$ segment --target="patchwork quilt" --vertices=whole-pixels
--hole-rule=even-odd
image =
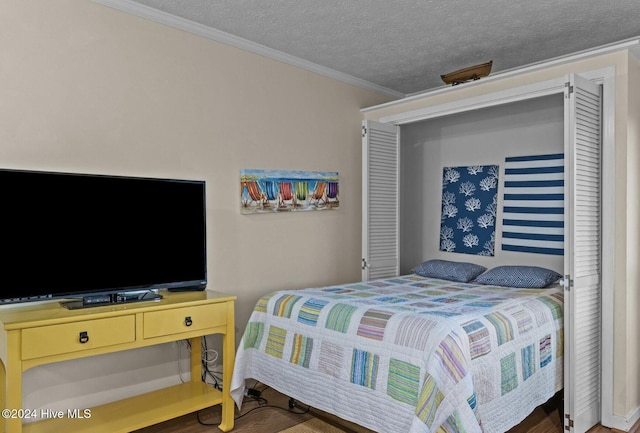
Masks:
[[[557,287],[545,289],[517,289],[429,279],[413,275],[329,287],[279,291],[265,296],[258,301],[250,318],[238,349],[231,388],[235,403],[241,408],[246,379],[255,379],[302,402],[379,432],[397,433],[408,432],[504,432],[524,419],[528,414],[563,387],[563,292]]]

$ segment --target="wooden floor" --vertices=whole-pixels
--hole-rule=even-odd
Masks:
[[[313,417],[317,417],[340,427],[348,433],[372,433],[371,431],[355,424],[344,421],[323,412],[313,409],[305,413],[306,406],[299,403],[292,409],[288,408],[289,398],[270,388],[266,388],[262,392],[263,402],[247,399],[243,405],[241,414],[236,413],[236,419],[233,433],[275,433],[307,420]],[[218,406],[178,418],[136,431],[140,433],[209,433],[220,430],[211,427],[220,424],[220,408]],[[556,409],[547,414],[542,408],[538,408],[526,419],[519,425],[512,429],[507,433],[563,433],[562,425]],[[610,429],[600,426],[596,426],[588,433],[612,433]]]

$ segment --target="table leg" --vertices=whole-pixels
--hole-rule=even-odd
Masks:
[[[17,411],[22,409],[22,376],[20,354],[19,350],[12,350],[7,352],[7,359],[3,371],[3,378],[5,397],[1,410],[3,410],[3,418],[6,422],[5,424],[7,433],[22,433],[22,419]],[[20,347],[19,341],[20,335],[20,331],[11,331],[7,333],[7,341],[8,347]],[[9,416],[5,416],[5,410],[6,412]]]
[[[235,330],[234,307],[233,303],[228,303],[227,321],[226,332],[223,336],[222,348],[223,352],[223,381],[222,402],[221,406],[222,412],[222,421],[219,426],[220,430],[227,432],[233,429],[234,425],[234,402],[231,397],[230,391],[233,372],[235,359]]]

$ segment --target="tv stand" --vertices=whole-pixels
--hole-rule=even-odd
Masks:
[[[81,433],[125,433],[219,404],[223,407],[220,430],[227,432],[234,426],[234,404],[229,393],[235,355],[234,304],[236,297],[206,290],[198,292],[170,293],[162,290],[162,299],[152,303],[116,304],[84,310],[72,310],[64,308],[57,302],[18,305],[0,309],[0,384],[0,407],[10,412],[4,412],[0,424],[7,433],[28,433],[62,431]],[[27,370],[40,365],[182,340],[189,339],[191,347],[191,381],[155,391],[91,408],[69,408],[53,418],[43,419],[47,414],[37,408],[33,413],[22,407],[22,374]],[[209,334],[223,334],[223,391],[219,391],[201,380],[201,337]],[[23,418],[34,413],[38,417],[36,422],[23,423]]]
[[[145,290],[137,290],[113,293],[88,295],[81,298],[67,301],[61,301],[60,304],[67,309],[75,309],[126,303],[156,301],[162,299],[158,289],[149,289]]]

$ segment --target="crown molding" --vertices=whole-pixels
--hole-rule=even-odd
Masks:
[[[352,85],[395,98],[404,98],[405,94],[370,82],[317,64],[282,52],[248,40],[159,10],[150,7],[131,0],[90,0],[93,2],[99,4],[184,31],[203,37],[268,58]]]

